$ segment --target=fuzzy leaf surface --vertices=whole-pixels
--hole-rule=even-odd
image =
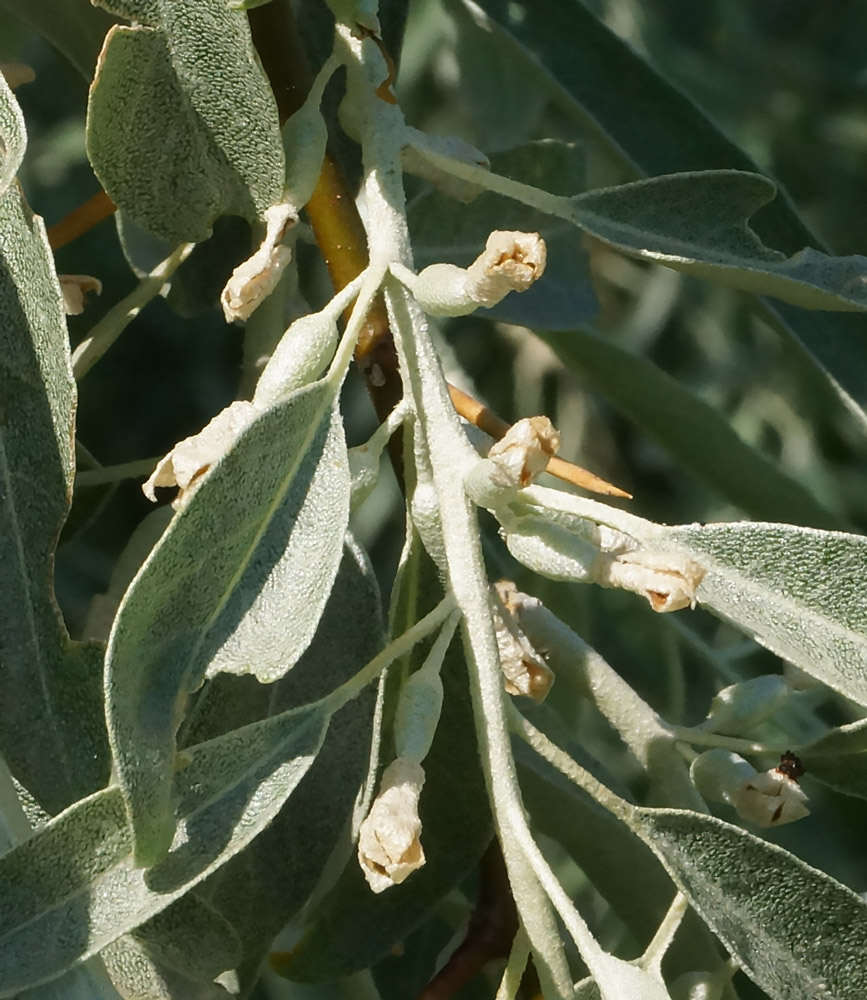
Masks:
[[[137,841],[136,856],[153,864],[164,854],[173,834],[171,783],[175,759],[175,734],[183,715],[186,698],[200,686],[207,672],[255,673],[261,680],[273,681],[296,662],[314,635],[341,559],[349,508],[350,478],[342,427],[334,406],[336,388],[327,382],[305,387],[257,418],[210,473],[169,527],[135,579],[122,604],[110,639],[106,677],[110,734]]]
[[[4,611],[0,617],[0,746],[12,771],[46,811],[53,813],[104,784],[108,777],[108,754],[100,692],[102,652],[98,647],[70,642],[53,598],[53,553],[70,501],[74,468],[73,421],[76,399],[60,291],[41,219],[32,214],[15,182],[0,197],[0,602]],[[16,131],[17,110],[7,88],[0,93],[0,113],[7,152],[6,166],[15,165],[23,150],[24,134]]]
[[[775,297],[803,308],[867,312],[867,256],[832,257],[808,247],[789,257],[764,245],[747,223],[754,213],[774,199],[776,186],[764,176],[737,171],[705,171],[674,174],[584,193],[571,199],[570,218],[582,229],[620,251],[634,257],[656,261],[678,270],[752,292]]]
[[[75,804],[0,860],[0,881],[4,902],[0,931],[0,996],[14,996],[20,989],[49,980],[155,916],[240,851],[272,821],[310,767],[321,747],[330,717],[328,710],[312,707],[254,724],[188,750],[175,784],[180,822],[171,850],[163,862],[147,871],[135,865],[132,854],[133,840],[121,791],[115,785]]]
[[[707,570],[696,595],[700,603],[756,638],[759,642],[859,704],[867,704],[867,537],[777,524],[734,523],[666,529],[665,536]]]
[[[867,993],[867,958],[862,944],[867,933],[867,903],[853,891],[784,850],[713,817],[687,811],[637,809],[635,829],[657,855],[699,914],[749,975],[773,1000],[802,1000],[807,997],[859,1000]]]
[[[138,22],[133,27],[115,26],[106,38],[89,102],[87,132],[88,154],[97,176],[114,202],[134,220],[154,234],[173,243],[206,239],[217,216],[233,213],[254,220],[281,198],[285,166],[276,106],[271,90],[254,52],[245,11],[232,10],[223,0],[204,0],[193,7],[156,0],[102,3],[111,12]]]
[[[352,849],[347,838],[355,801],[368,769],[375,690],[371,688],[336,713],[317,759],[294,793],[292,802],[255,842],[207,881],[201,890],[232,924],[243,943],[243,956],[236,968],[243,995],[251,991],[273,938],[300,910],[318,883],[333,852],[342,844],[346,853]],[[272,713],[322,697],[353,676],[383,647],[384,628],[377,583],[363,550],[350,538],[333,589],[314,640],[294,669],[271,687],[257,686],[262,710]],[[248,689],[253,679],[222,676],[210,683],[218,689],[214,697],[237,705],[240,688]],[[211,725],[219,718],[216,712],[210,714]],[[251,706],[253,699],[247,693],[246,703]]]

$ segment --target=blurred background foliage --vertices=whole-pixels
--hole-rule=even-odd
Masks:
[[[590,5],[605,22],[691,98],[764,169],[782,181],[806,220],[836,253],[865,253],[867,126],[867,6],[852,0],[704,0],[595,0]],[[739,438],[803,488],[832,525],[854,532],[867,530],[867,445],[861,428],[800,355],[767,324],[749,297],[583,244],[581,300],[547,330],[580,330],[666,374],[723,417]],[[509,420],[545,411],[564,435],[563,454],[634,493],[629,510],[664,523],[736,520],[750,515],[708,483],[706,472],[661,442],[627,403],[643,384],[618,394],[599,390],[618,376],[564,365],[550,346],[507,312],[494,318],[478,315],[445,323],[440,332],[447,375]],[[244,329],[228,325],[190,268],[181,284],[204,301],[178,311],[179,295],[150,303],[79,387],[80,470],[158,457],[241,393]],[[396,90],[411,125],[464,138],[493,156],[534,140],[555,139],[574,145],[566,192],[632,180],[548,87],[542,86],[499,39],[476,30],[458,3],[442,0],[411,0]],[[630,594],[545,582],[512,563],[485,517],[491,576],[507,575],[544,600],[610,661],[658,711],[674,722],[700,722],[715,691],[734,680],[782,669],[778,659],[701,611],[657,617]],[[20,180],[34,209],[52,225],[99,190],[84,153],[87,82],[66,58],[0,3],[0,60],[27,63],[37,76],[18,90],[30,141]],[[92,597],[106,590],[120,554],[149,508],[138,479],[80,489],[57,555],[57,592],[72,635],[82,635]],[[810,784],[813,816],[767,836],[860,891],[867,887],[864,802],[825,791]],[[105,291],[68,324],[73,344],[136,283],[110,219],[57,253],[59,272],[97,275]],[[355,523],[387,594],[402,539],[403,508],[394,479],[388,471]],[[567,685],[554,686],[551,701],[589,749],[640,795],[638,774],[592,707],[573,698]],[[857,716],[843,700],[817,689],[773,724],[799,742]],[[287,309],[299,311],[299,300],[316,307],[328,293],[314,246],[301,242],[298,259],[299,292],[287,296]],[[577,869],[571,883],[604,942],[614,947],[626,932]],[[359,378],[351,377],[343,402],[350,445],[364,441],[376,423]],[[449,937],[453,899],[407,943],[402,969],[418,954],[435,954]],[[423,259],[426,186],[409,177],[408,189]],[[384,998],[398,997],[407,977],[393,966],[376,976]],[[317,0],[302,0],[298,15],[315,36]],[[763,995],[739,978],[743,998]],[[486,996],[476,983],[465,996]]]

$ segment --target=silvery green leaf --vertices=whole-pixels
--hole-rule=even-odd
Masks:
[[[581,228],[624,253],[759,294],[769,295],[803,308],[861,312],[867,310],[867,256],[833,257],[808,247],[789,257],[765,246],[748,224],[750,217],[775,197],[775,185],[762,175],[730,170],[677,173],[578,195],[571,200],[571,210],[566,213]]]
[[[698,913],[728,949],[741,967],[773,1000],[803,1000],[807,997],[861,1000],[867,991],[867,954],[862,946],[867,934],[867,903],[856,893],[791,854],[740,829],[709,816],[686,811],[636,809],[633,828],[655,852]]]
[[[743,150],[723,134],[698,105],[662,75],[585,4],[555,0],[450,0],[450,5],[465,10],[478,32],[497,39],[515,63],[515,73],[545,80],[556,101],[570,113],[581,133],[591,136],[617,157],[631,175],[649,176],[724,168],[751,172],[760,169]],[[867,367],[860,345],[867,329],[863,316],[819,313],[814,316],[780,302],[769,303],[782,333],[808,352],[811,362],[865,428],[864,406],[867,402]],[[755,219],[755,230],[766,244],[792,255],[804,247],[821,247],[821,241],[802,221],[784,189]]]
[[[242,995],[251,991],[273,938],[298,912],[321,881],[335,851],[339,859],[351,849],[349,838],[353,807],[368,769],[374,696],[372,687],[336,714],[317,759],[293,795],[292,802],[247,849],[222,868],[201,887],[209,902],[229,920],[243,942],[243,959],[236,969]],[[377,583],[364,552],[349,538],[341,567],[314,640],[295,668],[271,687],[258,686],[272,712],[326,695],[351,677],[383,647],[383,622]],[[211,682],[225,701],[237,702],[240,685],[248,686],[251,679],[222,675]],[[210,716],[211,724],[218,718],[215,711]]]
[[[89,99],[87,132],[88,154],[95,171],[111,199],[134,220],[156,235],[174,243],[205,240],[217,216],[232,214],[255,220],[281,198],[285,167],[276,106],[269,84],[254,53],[245,11],[232,9],[222,0],[201,0],[194,8],[155,0],[108,0],[100,5],[136,22],[133,27],[115,26],[108,34]]]
[[[0,702],[0,746],[13,773],[45,810],[55,812],[104,784],[108,777],[108,757],[101,701],[101,648],[70,642],[54,600],[52,569],[53,552],[69,507],[74,469],[73,424],[76,397],[60,291],[41,219],[32,214],[12,177],[25,145],[19,112],[5,83],[0,84],[0,137],[6,148],[3,176],[6,189],[0,197],[0,487],[0,680],[4,694]]]
[[[699,603],[728,620],[776,653],[853,700],[867,705],[867,537],[777,524],[736,523],[686,526],[665,529],[665,538],[706,570],[697,594]]]
[[[121,790],[116,785],[76,803],[21,845],[0,859],[0,882],[4,903],[0,923],[0,997],[13,996],[23,988],[50,980],[156,915],[240,851],[272,821],[310,767],[321,747],[330,717],[328,710],[311,707],[256,723],[188,750],[175,782],[180,822],[171,850],[162,863],[146,871],[134,863],[132,835]]]
[[[266,682],[276,679],[297,661],[315,632],[340,562],[348,517],[350,480],[342,426],[333,406],[337,388],[328,382],[307,386],[256,419],[210,472],[161,538],[124,597],[110,640],[106,676],[109,726],[120,779],[130,809],[139,863],[155,863],[167,850],[174,828],[171,788],[175,759],[175,734],[183,716],[185,699],[200,686],[207,672],[252,673]]]

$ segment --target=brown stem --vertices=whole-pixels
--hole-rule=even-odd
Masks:
[[[326,155],[317,186],[305,210],[335,288],[338,292],[364,270],[368,263],[367,236],[350,191],[331,152]],[[275,93],[281,123],[300,108],[313,82],[313,73],[301,42],[291,5],[283,0],[277,0],[249,12],[253,40]],[[403,389],[384,300],[378,296],[370,310],[355,351],[355,359],[362,373],[379,419],[384,420],[403,396]],[[392,461],[400,455],[391,449]]]
[[[457,411],[462,417],[495,439],[500,440],[510,428],[509,424],[488,408],[450,383],[449,388],[451,400]],[[586,470],[557,456],[553,456],[548,463],[546,471],[559,478],[583,489],[602,494],[628,498],[633,497],[629,493]]]
[[[47,232],[49,244],[52,250],[56,251],[93,228],[116,211],[116,207],[105,191],[100,190],[97,194],[71,212],[57,223],[48,228]]]
[[[465,937],[444,965],[419,995],[418,1000],[449,1000],[491,960],[508,956],[518,928],[518,918],[505,864],[498,842],[494,838],[482,858],[479,867],[480,878],[479,895]]]

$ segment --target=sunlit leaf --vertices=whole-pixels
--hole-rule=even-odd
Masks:
[[[180,822],[171,850],[162,863],[146,871],[134,864],[133,841],[121,790],[114,786],[77,803],[0,860],[0,887],[4,902],[0,924],[0,996],[12,996],[25,987],[49,980],[159,913],[235,855],[272,821],[312,764],[323,742],[330,713],[314,706],[257,723],[188,750],[175,782]]]
[[[243,994],[253,987],[260,966],[276,933],[296,915],[318,883],[330,856],[342,843],[347,850],[346,836],[360,786],[368,769],[374,692],[373,688],[343,708],[336,716],[316,760],[289,803],[261,836],[202,886],[202,892],[229,920],[243,942],[243,958],[237,969]],[[348,545],[333,589],[314,640],[295,668],[272,687],[258,686],[272,712],[321,697],[352,676],[381,649],[383,638],[383,625],[377,585],[363,552],[353,543]],[[229,710],[241,685],[248,687],[251,679],[223,676],[212,682]]]
[[[253,673],[262,680],[274,680],[293,665],[312,639],[340,562],[349,509],[349,473],[342,428],[333,407],[336,388],[327,382],[304,388],[257,419],[209,474],[157,544],[124,599],[110,640],[107,668],[109,726],[122,785],[130,807],[139,861],[154,863],[166,851],[173,832],[171,785],[175,759],[175,732],[181,721],[187,696],[199,687],[207,672]]]
[[[867,540],[863,536],[770,524],[737,523],[700,526],[685,526],[666,530],[666,537],[707,570],[697,594],[699,602],[750,634],[768,648],[857,702],[867,704]]]
[[[736,827],[709,816],[685,811],[638,809],[634,829],[651,846],[704,921],[714,931],[738,963],[773,1000],[802,1000],[806,997],[832,997],[836,1000],[860,1000],[867,990],[867,956],[862,946],[867,930],[867,903],[856,893],[787,852]]]
[[[633,174],[650,176],[685,171],[728,169],[755,171],[760,170],[745,152],[720,132],[701,110],[578,0],[455,0],[454,5],[485,31],[497,36],[516,62],[516,72],[528,72],[537,80],[546,80],[553,97],[591,134],[611,150]],[[777,302],[770,304],[784,333],[801,343],[866,430],[863,408],[867,407],[867,366],[858,342],[867,336],[867,319],[859,316],[811,315]],[[792,255],[805,247],[821,248],[821,243],[800,218],[783,190],[755,221],[755,230],[767,245]]]
[[[746,223],[754,213],[774,198],[775,186],[763,176],[730,170],[672,174],[573,197],[570,216],[578,226],[624,253],[759,294],[768,295],[805,308],[861,312],[867,310],[867,256],[832,257],[808,247],[789,257],[765,246]]]

